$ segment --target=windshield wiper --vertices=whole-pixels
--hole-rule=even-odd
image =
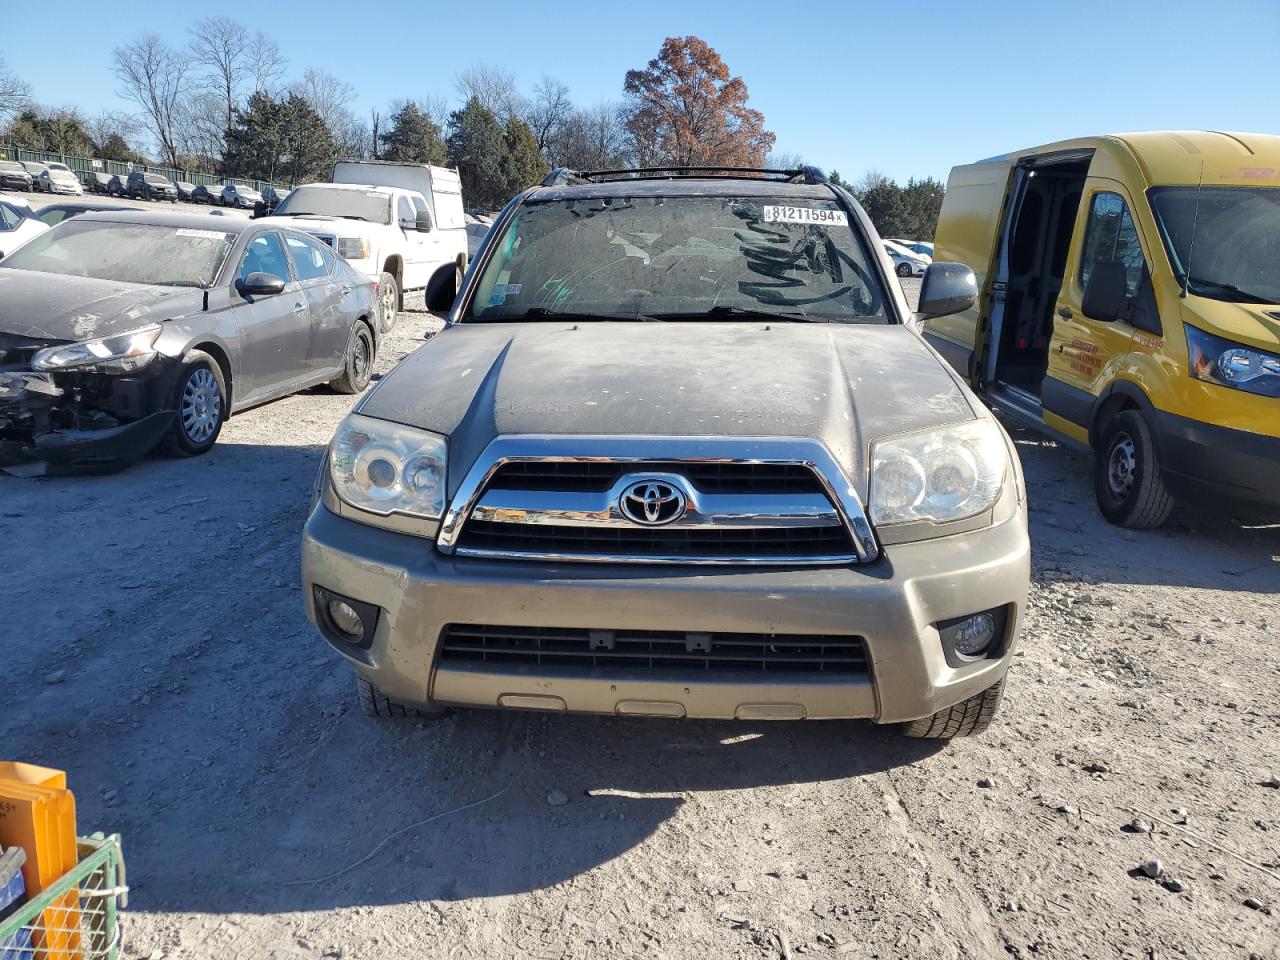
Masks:
[[[746,318],[751,319],[777,320],[791,322],[831,323],[830,319],[795,311],[772,311],[764,309],[727,305],[717,305],[704,312],[662,314],[658,319],[669,320],[709,320]]]
[[[1243,289],[1233,284],[1222,282],[1200,277],[1191,276],[1186,279],[1191,287],[1208,287],[1225,293],[1234,294],[1239,302],[1271,304],[1275,304],[1280,302]]]
[[[659,322],[662,318],[639,313],[633,314],[617,314],[586,312],[572,312],[551,310],[546,308],[537,307],[528,309],[523,315],[488,318],[475,318],[483,321],[489,319],[522,321],[527,320],[563,320],[597,322],[603,321],[644,322]]]

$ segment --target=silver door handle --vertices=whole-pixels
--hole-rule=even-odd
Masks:
[[[350,294],[352,290],[352,286],[349,284],[343,284],[340,289],[340,294],[344,297]]]
[[[295,304],[292,311],[295,315],[299,315],[303,314],[306,310],[306,305],[300,302]]]

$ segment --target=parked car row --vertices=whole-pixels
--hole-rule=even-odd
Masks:
[[[67,165],[54,162],[0,160],[0,190],[57,193],[80,196],[87,190],[95,194],[143,200],[176,202],[180,201],[253,210],[258,203],[263,203],[272,211],[289,193],[289,189],[270,187],[260,192],[246,185],[229,181],[219,186],[196,185],[185,181],[173,181],[160,174],[138,171],[121,174],[94,171],[87,174],[83,184]]]
[[[84,189],[74,172],[64,164],[55,162],[43,163],[31,161],[0,160],[0,189],[77,195],[83,195]]]

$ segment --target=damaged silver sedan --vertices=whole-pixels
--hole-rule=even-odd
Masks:
[[[329,384],[342,393],[358,393],[368,385],[378,345],[377,285],[311,236],[263,221],[214,216],[104,210],[64,222],[0,261],[0,468],[26,475],[96,472],[118,469],[159,447],[176,456],[197,456],[211,449],[228,414],[319,384]]]

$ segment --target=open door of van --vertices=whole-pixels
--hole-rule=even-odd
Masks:
[[[983,328],[989,319],[993,292],[992,287],[1000,238],[1004,237],[1008,198],[1017,194],[1011,189],[1016,160],[998,157],[992,159],[953,168],[949,178],[935,238],[935,260],[963,263],[975,271],[979,294],[974,306],[958,314],[928,319],[924,326],[924,336],[959,373],[972,383],[979,384],[985,379],[974,356],[981,358],[983,343],[989,338]]]

